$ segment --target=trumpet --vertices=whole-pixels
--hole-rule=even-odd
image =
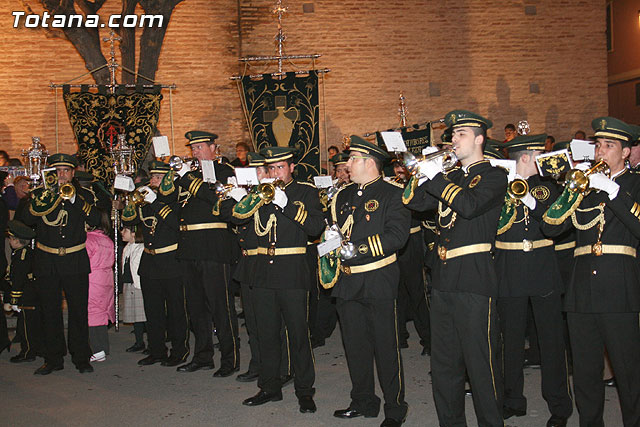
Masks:
[[[276,188],[285,189],[285,183],[281,180],[277,180],[267,183],[263,183],[259,184],[256,191],[261,198],[267,203],[271,203],[275,195]]]
[[[564,182],[568,189],[573,192],[588,193],[589,189],[589,176],[596,173],[602,173],[608,177],[610,176],[610,169],[608,165],[604,160],[600,160],[585,171],[578,169],[573,169],[568,172],[565,177]]]
[[[452,169],[456,166],[458,159],[453,150],[448,148],[426,155],[416,156],[412,153],[408,152],[403,153],[403,165],[409,173],[419,179],[425,176],[420,170],[422,165],[427,162],[441,158],[442,160],[442,169],[446,172]]]
[[[145,198],[149,191],[145,190],[136,189],[128,195],[128,201],[133,204],[137,206],[141,206],[145,204],[146,204]]]
[[[520,178],[516,178],[508,184],[507,192],[512,199],[519,200],[523,198],[529,191],[529,187],[526,180]]]
[[[223,184],[219,181],[216,181],[213,185],[213,189],[215,190],[216,194],[220,199],[224,200],[228,198],[229,198],[229,192],[235,188],[237,188],[232,184]]]
[[[75,195],[76,194],[76,190],[73,184],[69,183],[64,183],[66,184],[61,185],[59,189],[59,193],[60,197],[64,200],[68,200],[72,199]]]
[[[174,171],[178,171],[182,168],[185,163],[191,162],[191,170],[194,171],[198,170],[200,167],[200,162],[197,158],[191,157],[182,157],[174,155],[169,158],[169,164],[170,168]]]

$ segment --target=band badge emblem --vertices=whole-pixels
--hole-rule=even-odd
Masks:
[[[267,249],[267,253],[269,257],[274,257],[276,252],[276,249],[274,244],[273,244]]]
[[[438,254],[439,258],[443,261],[446,261],[447,255],[447,250],[445,247],[439,246],[438,249]]]
[[[481,180],[481,175],[476,175],[471,181],[469,184],[469,188],[473,188],[478,185],[478,184]]]
[[[598,242],[592,245],[591,251],[593,255],[597,256],[601,256],[603,253],[602,243],[599,240]]]
[[[363,255],[367,253],[368,251],[368,246],[365,244],[361,244],[358,248],[358,252]]]
[[[379,202],[373,198],[365,203],[365,210],[368,212],[373,212],[378,209],[379,205]]]
[[[548,188],[544,186],[537,186],[532,189],[531,188],[531,193],[534,198],[541,201],[545,201],[549,198],[550,194],[550,192]]]
[[[605,129],[607,123],[605,119],[602,119],[600,123],[600,127],[601,129]]]
[[[455,124],[457,120],[457,118],[456,114],[453,114],[453,112],[450,116],[450,120],[452,124]]]
[[[351,271],[350,266],[348,266],[342,265],[341,268],[343,272],[347,275],[350,275],[351,273]]]
[[[533,249],[533,243],[531,240],[525,239],[523,241],[523,251],[526,252],[531,252]]]

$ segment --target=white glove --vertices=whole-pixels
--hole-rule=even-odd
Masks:
[[[12,305],[8,303],[4,303],[3,306],[4,311],[6,312],[10,312],[12,310],[11,306]]]
[[[235,187],[239,187],[238,186],[237,180],[235,176],[232,176],[227,178],[227,184],[231,184]]]
[[[424,174],[430,180],[434,178],[437,174],[443,171],[442,163],[442,159],[440,156],[439,158],[425,162],[420,163],[420,172]]]
[[[613,200],[618,194],[620,187],[619,185],[605,175],[601,173],[596,173],[589,176],[589,187],[597,189],[602,190],[608,193],[610,200]]]
[[[72,197],[69,200],[70,203],[75,204],[76,198],[76,193],[74,193]]]
[[[18,313],[22,311],[17,305],[11,305],[10,307],[12,311],[16,312]]]
[[[288,202],[288,198],[284,191],[280,188],[276,186],[274,196],[273,203],[278,206],[282,209],[284,209]]]
[[[574,168],[579,170],[584,171],[588,170],[591,166],[591,163],[589,162],[581,162],[574,165]]]
[[[244,188],[233,188],[233,189],[229,191],[228,195],[232,198],[237,202],[238,202],[244,198],[248,193],[247,192]]]
[[[532,193],[527,192],[527,194],[521,198],[521,202],[531,210],[534,210],[537,204],[537,202],[535,198],[530,194]]]
[[[190,163],[191,162],[186,162],[185,164],[184,162],[180,170],[177,171],[177,174],[181,177],[182,177],[188,172],[191,170]]]
[[[144,199],[145,202],[150,204],[154,202],[157,198],[157,195],[150,187],[146,186],[141,186],[138,191],[142,192],[146,192]]]

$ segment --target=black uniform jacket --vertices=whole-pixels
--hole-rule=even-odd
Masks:
[[[530,191],[536,200],[536,206],[534,210],[530,210],[521,203],[516,207],[516,215],[514,223],[507,231],[497,236],[496,241],[495,259],[499,285],[499,297],[543,296],[555,291],[562,291],[562,284],[553,242],[543,235],[541,227],[543,215],[559,194],[555,183],[536,174],[527,179]],[[519,250],[499,248],[500,243],[520,246]],[[530,244],[535,245],[546,245],[526,251],[522,249]],[[529,217],[525,219],[525,208]]]
[[[29,208],[24,208],[22,220],[26,225],[35,226],[37,242],[51,248],[71,248],[85,243],[86,239],[85,223],[91,226],[98,226],[100,222],[100,214],[96,208],[91,194],[74,182],[76,197],[74,203],[64,200],[51,212],[47,215],[39,217],[32,214]],[[90,270],[90,264],[86,248],[62,256],[57,254],[49,253],[36,247],[33,272],[36,277],[55,275],[78,274],[88,274]],[[57,222],[60,225],[52,225]]]
[[[19,304],[19,299],[22,297],[25,290],[34,279],[32,271],[33,265],[33,252],[29,246],[27,246],[12,251],[11,259],[11,263],[9,267],[9,277],[11,284],[11,304]]]
[[[173,278],[180,275],[180,266],[177,257],[177,248],[166,252],[165,249],[178,244],[179,228],[179,208],[176,194],[173,198],[169,197],[158,197],[153,203],[144,205],[137,210],[135,218],[124,221],[126,225],[136,225],[142,228],[145,249],[147,250],[143,252],[138,270],[138,275],[153,279]],[[155,249],[162,253],[156,254]]]
[[[242,252],[239,258],[234,274],[233,279],[241,283],[253,284],[255,276],[255,264],[257,257],[258,240],[254,227],[254,222],[250,221],[237,226],[237,233],[238,243]]]
[[[258,253],[255,263],[255,279],[252,284],[257,287],[288,289],[309,289],[311,285],[309,281],[310,274],[306,254],[308,236],[315,236],[320,234],[324,228],[325,223],[321,208],[318,191],[313,185],[293,180],[286,185],[284,190],[288,199],[287,204],[283,210],[272,203],[266,204],[259,208],[258,213],[260,222],[259,227],[266,227],[270,217],[274,215],[276,219],[275,227],[276,232],[274,241],[272,233],[267,233],[263,236],[257,236],[259,251],[263,252],[268,249],[275,243],[275,250],[304,249],[304,253],[299,254],[271,255]],[[248,224],[250,228],[255,225],[253,221]]]
[[[188,173],[178,180],[182,191],[188,192],[188,198],[184,202],[185,197],[181,196],[182,205],[180,217],[180,226],[178,258],[188,260],[210,260],[225,264],[230,264],[233,258],[232,246],[235,237],[229,228],[227,223],[231,217],[232,203],[220,203],[219,212],[214,212],[214,208],[218,199],[217,195],[208,183],[202,181],[202,175],[200,171]],[[226,164],[214,163],[216,178],[225,185],[228,177],[233,176],[233,169]],[[218,228],[205,228],[194,230],[187,230],[188,227],[198,226],[204,224]]]
[[[391,255],[397,257],[397,253],[407,242],[409,235],[411,212],[402,205],[402,189],[379,178],[363,185],[352,183],[342,188],[333,198],[331,208],[333,220],[341,227],[353,213],[353,226],[349,241],[354,243],[357,250],[357,256],[341,264],[351,267],[369,264],[388,259]],[[362,299],[395,299],[397,295],[400,271],[398,261],[365,272],[349,274],[342,271],[331,295],[347,300]]]
[[[628,255],[610,254],[595,255],[588,254],[575,257],[572,277],[565,293],[565,310],[571,312],[594,313],[621,312],[640,312],[640,272],[637,258]],[[640,175],[626,169],[622,174],[613,179],[620,187],[617,197],[610,201],[607,193],[593,191],[583,199],[576,213],[578,224],[586,224],[596,217],[600,211],[579,212],[604,203],[605,224],[601,238],[602,245],[621,245],[637,249],[640,237]],[[576,247],[590,246],[597,242],[598,227],[594,226],[587,230],[576,229]],[[561,225],[544,224],[543,230],[550,235],[556,235],[572,227],[572,220],[569,216]]]
[[[445,175],[439,174],[416,189],[414,195],[406,201],[407,206],[413,210],[422,211],[432,210],[440,204],[440,212],[436,219],[440,235],[438,239],[437,254],[470,245],[489,244],[493,248],[500,214],[506,191],[507,182],[505,170],[498,168],[493,168],[487,159],[469,165],[467,172],[459,167]],[[493,257],[490,252],[484,251],[446,259],[438,258],[432,267],[432,287],[440,291],[465,292],[488,296],[498,296],[498,285]]]

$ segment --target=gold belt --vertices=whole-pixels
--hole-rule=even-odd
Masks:
[[[574,241],[566,243],[555,245],[554,249],[556,250],[554,251],[560,251],[568,249],[571,249],[576,247],[576,242]]]
[[[227,223],[219,222],[211,223],[190,224],[186,224],[180,225],[180,231],[190,231],[210,229],[227,229]]]
[[[276,256],[285,255],[289,255],[306,254],[308,248],[304,247],[278,248],[270,248],[258,247],[256,250],[258,254],[263,255]]]
[[[161,254],[170,252],[174,251],[178,249],[178,245],[177,243],[172,245],[155,249],[150,249],[144,248],[144,252],[153,255]]]
[[[47,246],[37,241],[36,246],[37,248],[47,253],[53,254],[61,256],[64,256],[68,254],[80,251],[86,247],[86,243],[84,243],[70,247],[63,247],[55,248]]]
[[[530,252],[535,249],[552,246],[555,243],[549,239],[544,239],[532,241],[532,240],[523,239],[523,241],[519,242],[510,242],[496,241],[495,244],[496,249],[507,250],[515,250],[527,252]]]
[[[340,268],[346,275],[361,273],[370,271],[378,269],[386,266],[391,264],[396,261],[397,257],[395,253],[391,255],[378,261],[362,265],[353,266],[349,266],[341,265]]]
[[[414,234],[420,231],[421,230],[421,226],[415,226],[417,227],[410,228],[410,234]]]
[[[448,249],[442,246],[438,246],[438,254],[439,258],[443,261],[461,256],[470,254],[479,253],[490,252],[492,245],[488,243],[480,243],[478,244],[468,245],[452,249]]]
[[[605,254],[627,255],[636,258],[636,248],[628,246],[622,245],[615,245],[596,243],[596,244],[579,247],[574,250],[574,257],[591,254],[598,256]]]
[[[258,254],[258,249],[242,249],[242,255],[245,256],[254,256]]]

